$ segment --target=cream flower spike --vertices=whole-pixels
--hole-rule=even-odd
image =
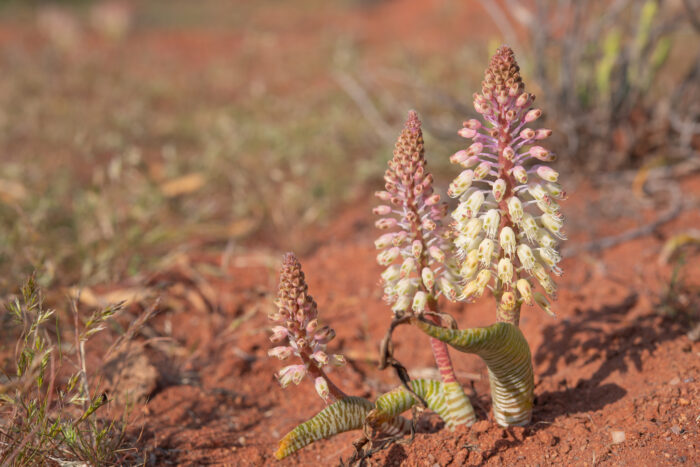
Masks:
[[[561,259],[556,242],[567,239],[562,230],[564,221],[556,201],[567,197],[558,182],[558,173],[546,164],[556,157],[539,143],[551,134],[551,130],[526,127],[541,116],[541,111],[531,107],[535,96],[525,92],[513,51],[504,45],[493,56],[485,73],[481,94],[474,94],[474,108],[482,115],[483,123],[473,119],[465,122],[458,134],[473,141],[469,147],[454,154],[450,160],[466,169],[451,183],[448,194],[461,202],[452,214],[456,248],[460,257],[463,289],[461,299],[468,300],[481,295],[483,282],[475,282],[474,278],[483,270],[489,270],[490,283],[489,287],[499,301],[505,293],[514,293],[516,304],[512,311],[507,312],[499,305],[499,319],[518,324],[521,303],[532,303],[531,287],[538,283],[549,298],[556,299],[556,287],[549,274],[560,275],[562,271],[558,264]],[[551,314],[547,299],[543,296],[535,302]],[[474,250],[479,260],[475,267]]]

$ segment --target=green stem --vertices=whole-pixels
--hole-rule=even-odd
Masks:
[[[534,380],[530,349],[526,340],[519,328],[512,323],[500,322],[487,327],[462,330],[453,330],[435,326],[424,321],[415,319],[411,321],[430,336],[438,339],[463,352],[476,354],[486,362],[489,373],[494,415],[498,424],[502,426],[520,426],[528,424],[531,419],[533,400]]]

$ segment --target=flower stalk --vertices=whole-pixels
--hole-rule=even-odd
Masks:
[[[458,276],[448,229],[443,222],[447,212],[447,204],[440,201],[440,195],[433,191],[433,175],[427,172],[421,123],[416,113],[411,111],[395,146],[392,158],[385,173],[385,190],[374,194],[385,203],[374,208],[373,212],[381,217],[375,224],[379,229],[392,231],[382,234],[374,244],[381,251],[377,257],[378,264],[387,267],[381,275],[384,288],[384,298],[390,304],[396,316],[438,312],[437,298],[441,293],[451,300],[456,300]],[[457,381],[447,347],[443,342],[430,338],[431,348],[453,411],[448,426],[471,425],[476,420],[470,401]],[[426,315],[428,319],[438,324],[438,320],[432,315]]]

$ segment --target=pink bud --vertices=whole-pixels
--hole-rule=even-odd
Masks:
[[[419,258],[421,256],[423,248],[422,242],[419,240],[414,240],[412,243],[412,254],[415,258]]]
[[[459,136],[469,139],[474,137],[477,133],[477,131],[472,129],[467,128],[463,128],[458,131]]]
[[[323,344],[330,342],[335,336],[335,331],[328,326],[324,326],[318,330],[314,336],[315,340],[320,343]]]
[[[479,142],[475,142],[466,150],[468,155],[471,156],[480,154],[483,150],[483,144]]]
[[[377,228],[382,230],[391,228],[396,226],[398,221],[394,218],[382,218],[375,222],[375,225]]]
[[[519,166],[515,166],[512,170],[512,174],[517,181],[522,184],[526,184],[528,179],[527,172],[523,166],[517,165]]]
[[[527,129],[523,129],[520,133],[520,137],[525,140],[528,140],[536,138],[536,133],[533,129],[529,128],[525,128]]]
[[[427,218],[423,220],[422,225],[423,229],[427,230],[428,231],[434,231],[437,227],[436,223],[432,220]]]
[[[284,346],[279,346],[281,347],[276,347],[268,351],[268,356],[273,356],[278,358],[282,360],[286,359],[291,356],[294,350],[292,347]]]
[[[504,158],[510,161],[514,160],[515,155],[515,151],[510,146],[506,146],[503,150],[502,155],[503,153]]]
[[[310,321],[309,322],[306,327],[306,333],[310,335],[315,333],[315,332],[318,328],[318,319],[314,319]]]
[[[521,108],[527,105],[531,96],[527,93],[525,92],[521,94],[520,94],[516,100],[515,104],[517,107]]]
[[[430,196],[425,199],[425,203],[427,206],[431,206],[437,204],[440,200],[440,195],[436,193]]]
[[[386,191],[379,191],[375,192],[375,194],[376,197],[383,201],[389,201],[392,195],[390,193]]]
[[[283,388],[287,386],[292,382],[297,385],[301,382],[306,373],[306,368],[302,365],[291,365],[282,369],[277,376],[280,383]]]
[[[329,402],[330,393],[327,381],[324,377],[319,376],[315,380],[314,384],[316,390],[319,395],[324,401]]]
[[[443,263],[445,260],[446,256],[444,252],[436,246],[431,246],[428,250],[429,255],[438,262]]]
[[[460,150],[452,155],[450,158],[450,162],[454,164],[461,163],[465,161],[469,156],[469,154],[464,150]]]
[[[480,121],[475,119],[471,119],[463,122],[463,127],[471,129],[476,130],[480,129],[482,125]]]
[[[273,342],[278,342],[284,339],[288,336],[288,329],[282,326],[274,326],[272,329],[272,334],[269,339]]]
[[[535,135],[535,139],[540,140],[545,139],[548,137],[552,134],[552,130],[548,129],[538,129]]]
[[[327,354],[321,350],[318,350],[311,355],[311,358],[317,362],[319,367],[328,364],[329,359],[328,358]]]
[[[540,109],[532,109],[525,114],[524,119],[525,122],[529,123],[537,119],[541,116],[542,113]]]
[[[373,213],[377,215],[387,215],[391,213],[391,207],[386,205],[381,205],[379,206],[378,206],[373,209]]]
[[[546,149],[540,146],[534,146],[530,148],[529,153],[531,156],[537,159],[545,161],[548,159],[549,155],[549,151]]]

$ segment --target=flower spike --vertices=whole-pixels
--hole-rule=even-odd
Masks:
[[[307,374],[312,378],[318,394],[329,404],[346,396],[326,375],[324,369],[330,365],[341,365],[345,362],[342,355],[328,355],[326,351],[327,343],[335,337],[335,331],[328,326],[319,326],[317,304],[309,293],[301,265],[293,253],[287,253],[284,258],[276,304],[279,310],[269,317],[280,325],[272,327],[271,341],[276,342],[287,340],[287,345],[281,345],[270,350],[268,354],[284,360],[294,355],[301,359],[302,364],[290,365],[282,369],[276,376],[283,388],[292,383],[298,385]]]
[[[470,146],[451,157],[451,161],[463,165],[470,157],[469,164],[476,167],[468,177],[462,172],[449,187],[448,195],[459,198],[460,204],[452,214],[456,234],[455,245],[463,262],[460,267],[464,289],[461,296],[466,299],[480,296],[480,289],[472,278],[481,270],[491,270],[494,294],[499,301],[504,293],[512,294],[516,304],[510,311],[498,306],[499,320],[518,324],[521,303],[532,303],[531,287],[538,283],[550,298],[555,299],[556,289],[548,271],[559,276],[562,271],[558,264],[561,258],[557,250],[557,240],[565,240],[562,217],[555,199],[562,199],[566,196],[557,183],[560,175],[545,163],[554,160],[555,155],[539,144],[551,134],[551,130],[528,128],[543,113],[532,106],[534,96],[526,92],[513,51],[504,45],[493,56],[486,70],[481,92],[474,95],[474,106],[485,122],[467,121],[458,134],[473,141]],[[480,260],[475,269],[471,257],[476,249]],[[482,230],[475,231],[475,219]]]

